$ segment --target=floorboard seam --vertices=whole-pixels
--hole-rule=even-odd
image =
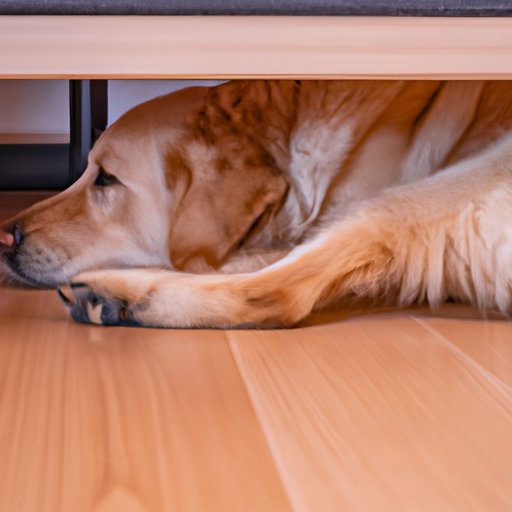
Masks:
[[[512,404],[512,388],[506,383],[494,374],[482,366],[476,361],[453,343],[444,335],[422,319],[412,316],[411,318],[430,333],[441,343],[452,352],[456,354],[469,366],[483,375],[485,379],[491,383],[504,398]]]
[[[302,498],[293,491],[288,483],[289,479],[286,475],[287,473],[284,466],[281,462],[281,457],[276,443],[260,414],[260,409],[257,404],[258,400],[256,398],[252,387],[246,376],[243,363],[239,354],[236,337],[234,332],[228,331],[224,332],[228,345],[245,388],[250,402],[254,411],[273,459],[274,463],[285,493],[288,499],[290,505],[290,509],[295,511],[300,510],[305,510]]]

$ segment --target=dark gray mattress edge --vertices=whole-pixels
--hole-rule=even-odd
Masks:
[[[0,0],[0,15],[244,15],[361,16],[444,16],[448,17],[461,16],[469,17],[512,16],[512,0],[114,0]]]

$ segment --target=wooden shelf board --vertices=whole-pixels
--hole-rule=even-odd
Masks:
[[[512,18],[313,17],[196,16],[0,16],[0,78],[274,78],[439,78],[512,78]]]

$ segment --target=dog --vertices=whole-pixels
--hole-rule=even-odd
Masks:
[[[22,212],[0,229],[0,255],[6,281],[39,288],[56,288],[75,321],[109,325],[164,327],[270,327],[295,325],[313,311],[335,303],[369,299],[399,306],[425,301],[434,307],[448,299],[473,303],[483,310],[496,309],[507,315],[511,311],[512,259],[512,81],[264,81],[232,81],[211,88],[193,87],[136,106],[105,131],[91,151],[84,176],[67,190]]]

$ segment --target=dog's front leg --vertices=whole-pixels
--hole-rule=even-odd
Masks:
[[[264,277],[255,280],[252,274],[222,275],[194,275],[154,269],[132,269],[128,270],[107,270],[87,272],[79,275],[69,285],[59,288],[60,296],[69,309],[73,319],[79,322],[106,325],[186,328],[205,327],[219,328],[240,327],[275,327],[293,324],[308,313],[311,307],[299,308],[293,306],[292,294],[287,294],[286,290],[280,290]]]
[[[333,227],[310,242],[298,247],[283,259],[258,272],[227,275],[195,275],[155,269],[105,270],[82,273],[74,278],[70,285],[60,289],[61,297],[70,309],[72,317],[77,321],[105,325],[124,325],[166,327],[278,327],[294,325],[305,317],[317,306],[336,298],[352,294],[355,288],[361,288],[363,294],[373,295],[388,276],[389,265],[392,260],[392,252],[383,241],[389,238],[385,231],[380,232],[362,216]]]

